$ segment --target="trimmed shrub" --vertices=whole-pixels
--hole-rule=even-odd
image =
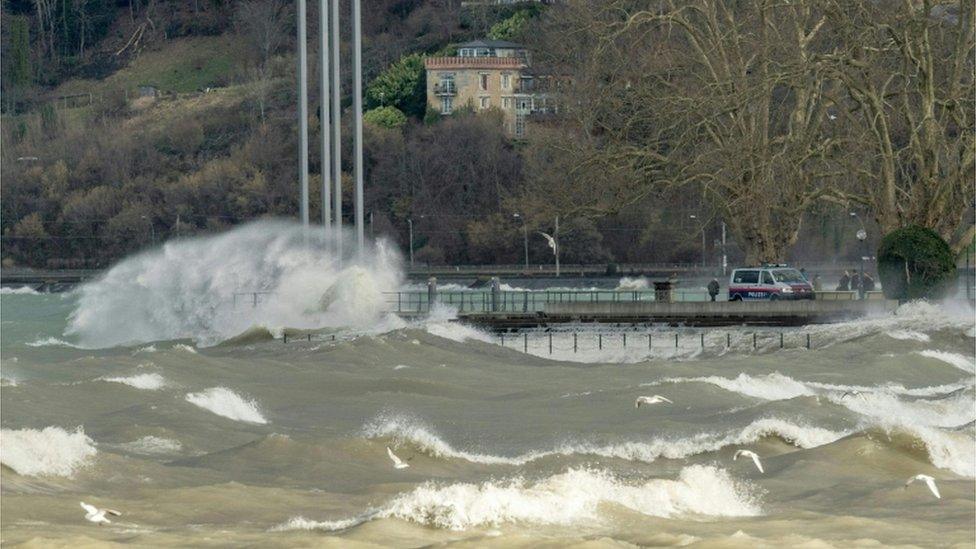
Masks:
[[[877,253],[879,277],[885,297],[898,300],[925,299],[937,299],[943,297],[948,290],[955,274],[955,263],[953,254],[948,244],[932,230],[915,225],[911,225],[886,234],[881,242]]]
[[[363,120],[367,123],[376,126],[391,129],[396,129],[401,127],[406,124],[407,119],[403,112],[394,107],[388,106],[376,108],[368,111],[363,115]]]

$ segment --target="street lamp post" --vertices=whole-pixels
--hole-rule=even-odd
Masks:
[[[702,245],[701,243],[701,260],[703,272],[706,267],[706,240],[705,227],[703,223],[702,227],[701,236]],[[692,213],[689,217],[692,219],[698,219],[698,215]]]
[[[156,243],[156,237],[155,232],[154,225],[151,219],[150,220],[147,216],[143,215],[141,218],[146,220],[150,227],[151,231],[151,242],[154,247]]]
[[[414,266],[414,256],[413,233],[413,226],[412,219],[408,217],[409,237],[409,253],[410,267],[413,268]]]
[[[857,219],[861,228],[856,232],[856,237],[860,243],[860,272],[858,284],[858,295],[860,299],[864,299],[864,264],[865,258],[867,233],[863,221],[856,212],[850,212],[850,216]]]
[[[514,218],[521,219],[523,224],[524,246],[524,263],[525,271],[528,271],[529,267],[528,243],[527,230],[527,223],[525,219],[518,213],[514,213]]]

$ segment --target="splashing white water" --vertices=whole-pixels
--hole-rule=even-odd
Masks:
[[[59,427],[50,426],[41,430],[31,429],[0,429],[0,462],[9,467],[19,474],[26,476],[37,476],[46,475],[70,477],[80,468],[86,465],[97,452],[92,439],[87,436],[81,426],[71,432]]]
[[[933,350],[924,350],[919,352],[920,355],[938,360],[953,366],[965,372],[972,374],[976,373],[976,365],[974,365],[973,360],[961,354],[943,351]]]
[[[659,517],[692,516],[759,516],[761,510],[752,486],[732,479],[726,471],[712,466],[692,465],[682,469],[677,479],[653,479],[645,481],[625,481],[602,469],[575,468],[534,481],[519,478],[475,484],[457,483],[444,486],[427,483],[395,498],[380,509],[372,510],[352,519],[318,522],[300,518],[294,519],[276,529],[344,529],[378,518],[397,518],[428,526],[458,531],[507,523],[526,523],[548,525],[598,524],[607,519],[601,511],[606,504],[614,504],[645,515]]]
[[[79,346],[64,340],[53,337],[49,337],[36,340],[35,341],[26,343],[27,346],[34,347],[40,347],[57,346],[75,348],[80,348]]]
[[[104,381],[109,382],[124,384],[138,389],[155,391],[164,388],[167,384],[166,378],[156,373],[148,373],[146,374],[139,374],[131,376],[125,376],[102,378]]]
[[[182,448],[182,444],[177,440],[149,435],[130,442],[117,444],[116,447],[123,450],[134,453],[148,455],[158,455],[175,454],[181,452]]]
[[[41,293],[27,286],[14,288],[10,287],[4,287],[0,288],[0,295],[42,295]]]
[[[902,340],[911,340],[921,342],[928,342],[931,340],[930,336],[924,333],[912,330],[894,330],[886,334],[893,339]]]
[[[161,340],[192,339],[200,345],[212,345],[260,325],[272,331],[283,328],[372,327],[387,308],[383,292],[396,290],[401,279],[398,253],[381,241],[359,259],[344,258],[342,267],[330,251],[332,242],[319,230],[312,230],[305,241],[301,225],[280,221],[258,221],[215,236],[170,242],[161,247],[123,260],[97,280],[80,287],[77,308],[72,312],[66,334],[75,337],[82,346],[97,348]]]
[[[392,437],[400,444],[412,444],[425,453],[437,458],[460,459],[470,462],[491,465],[521,465],[551,456],[590,455],[650,463],[660,458],[681,459],[703,453],[717,451],[729,446],[753,443],[765,437],[776,436],[800,448],[811,448],[836,441],[850,433],[834,431],[775,418],[758,419],[743,428],[734,429],[721,433],[703,433],[682,437],[656,437],[643,441],[632,441],[608,444],[597,444],[586,442],[567,442],[548,450],[533,451],[510,457],[455,449],[431,428],[416,418],[394,416],[380,418],[364,426],[362,435],[368,438]]]
[[[190,393],[184,398],[189,402],[220,416],[237,421],[258,424],[264,424],[268,423],[266,419],[262,414],[256,402],[241,396],[226,387],[213,387],[197,393]]]

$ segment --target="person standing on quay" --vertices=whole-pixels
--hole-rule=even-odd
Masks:
[[[716,302],[716,296],[718,295],[720,287],[718,280],[713,278],[707,285],[708,293],[712,302]]]
[[[836,289],[836,291],[849,291],[850,287],[850,280],[851,280],[849,272],[845,270],[842,276]]]

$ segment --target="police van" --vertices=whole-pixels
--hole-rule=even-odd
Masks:
[[[759,300],[815,299],[815,294],[812,286],[800,272],[783,264],[766,264],[761,267],[749,268],[741,268],[733,270],[730,278],[728,294],[730,301]]]

